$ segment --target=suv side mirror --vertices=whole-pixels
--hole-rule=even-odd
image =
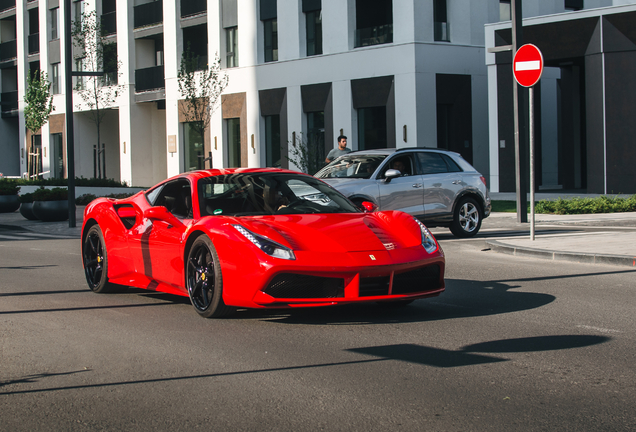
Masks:
[[[398,170],[394,169],[390,169],[385,172],[385,182],[388,183],[393,179],[401,176],[403,174]]]

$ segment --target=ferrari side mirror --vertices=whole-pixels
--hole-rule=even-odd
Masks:
[[[364,201],[361,205],[364,212],[366,213],[370,213],[375,211],[378,207],[377,205],[373,203],[368,201]]]
[[[167,210],[167,208],[162,206],[157,206],[147,209],[144,213],[144,217],[153,220],[158,220],[166,222],[173,226],[183,226],[183,224],[180,220]]]

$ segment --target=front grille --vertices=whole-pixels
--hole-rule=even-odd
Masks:
[[[316,298],[333,298],[344,297],[344,279],[340,278],[331,278],[288,273],[277,274],[264,291],[267,294],[275,298],[303,299]]]
[[[439,265],[432,265],[414,270],[394,275],[393,282],[392,294],[407,294],[434,290],[440,288],[440,269]]]
[[[389,289],[390,280],[390,276],[384,276],[382,277],[372,277],[360,278],[359,291],[359,297],[379,296],[388,295]]]

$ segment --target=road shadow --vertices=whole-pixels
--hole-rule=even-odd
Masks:
[[[447,368],[509,361],[510,359],[480,354],[484,352],[493,353],[504,353],[574,349],[600,344],[612,339],[608,337],[585,335],[565,335],[563,336],[550,336],[492,341],[466,346],[456,351],[411,344],[402,344],[348,349],[344,351],[368,357],[361,359],[333,362],[286,366],[260,369],[254,369],[176,376],[158,376],[154,378],[71,385],[43,388],[16,389],[4,391],[0,391],[0,395],[9,395],[43,393],[62,391],[70,391],[91,388],[106,388],[145,385],[151,383],[165,383],[207,379],[214,379],[250,375],[280,373],[301,370],[306,370],[358,365],[382,362],[394,360],[440,368]],[[32,383],[47,377],[59,375],[72,375],[82,371],[67,372],[32,375],[19,379],[0,383],[0,387],[11,384]]]
[[[498,340],[480,343],[466,346],[456,351],[424,346],[413,344],[401,344],[350,349],[348,351],[383,359],[403,361],[441,368],[447,368],[508,361],[509,359],[485,355],[480,353],[509,353],[534,352],[582,348],[607,342],[612,339],[604,336],[582,335],[560,335],[556,336],[548,336]]]

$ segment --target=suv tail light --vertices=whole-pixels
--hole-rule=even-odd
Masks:
[[[485,177],[484,176],[480,176],[480,180],[482,181],[485,186],[487,186]]]

